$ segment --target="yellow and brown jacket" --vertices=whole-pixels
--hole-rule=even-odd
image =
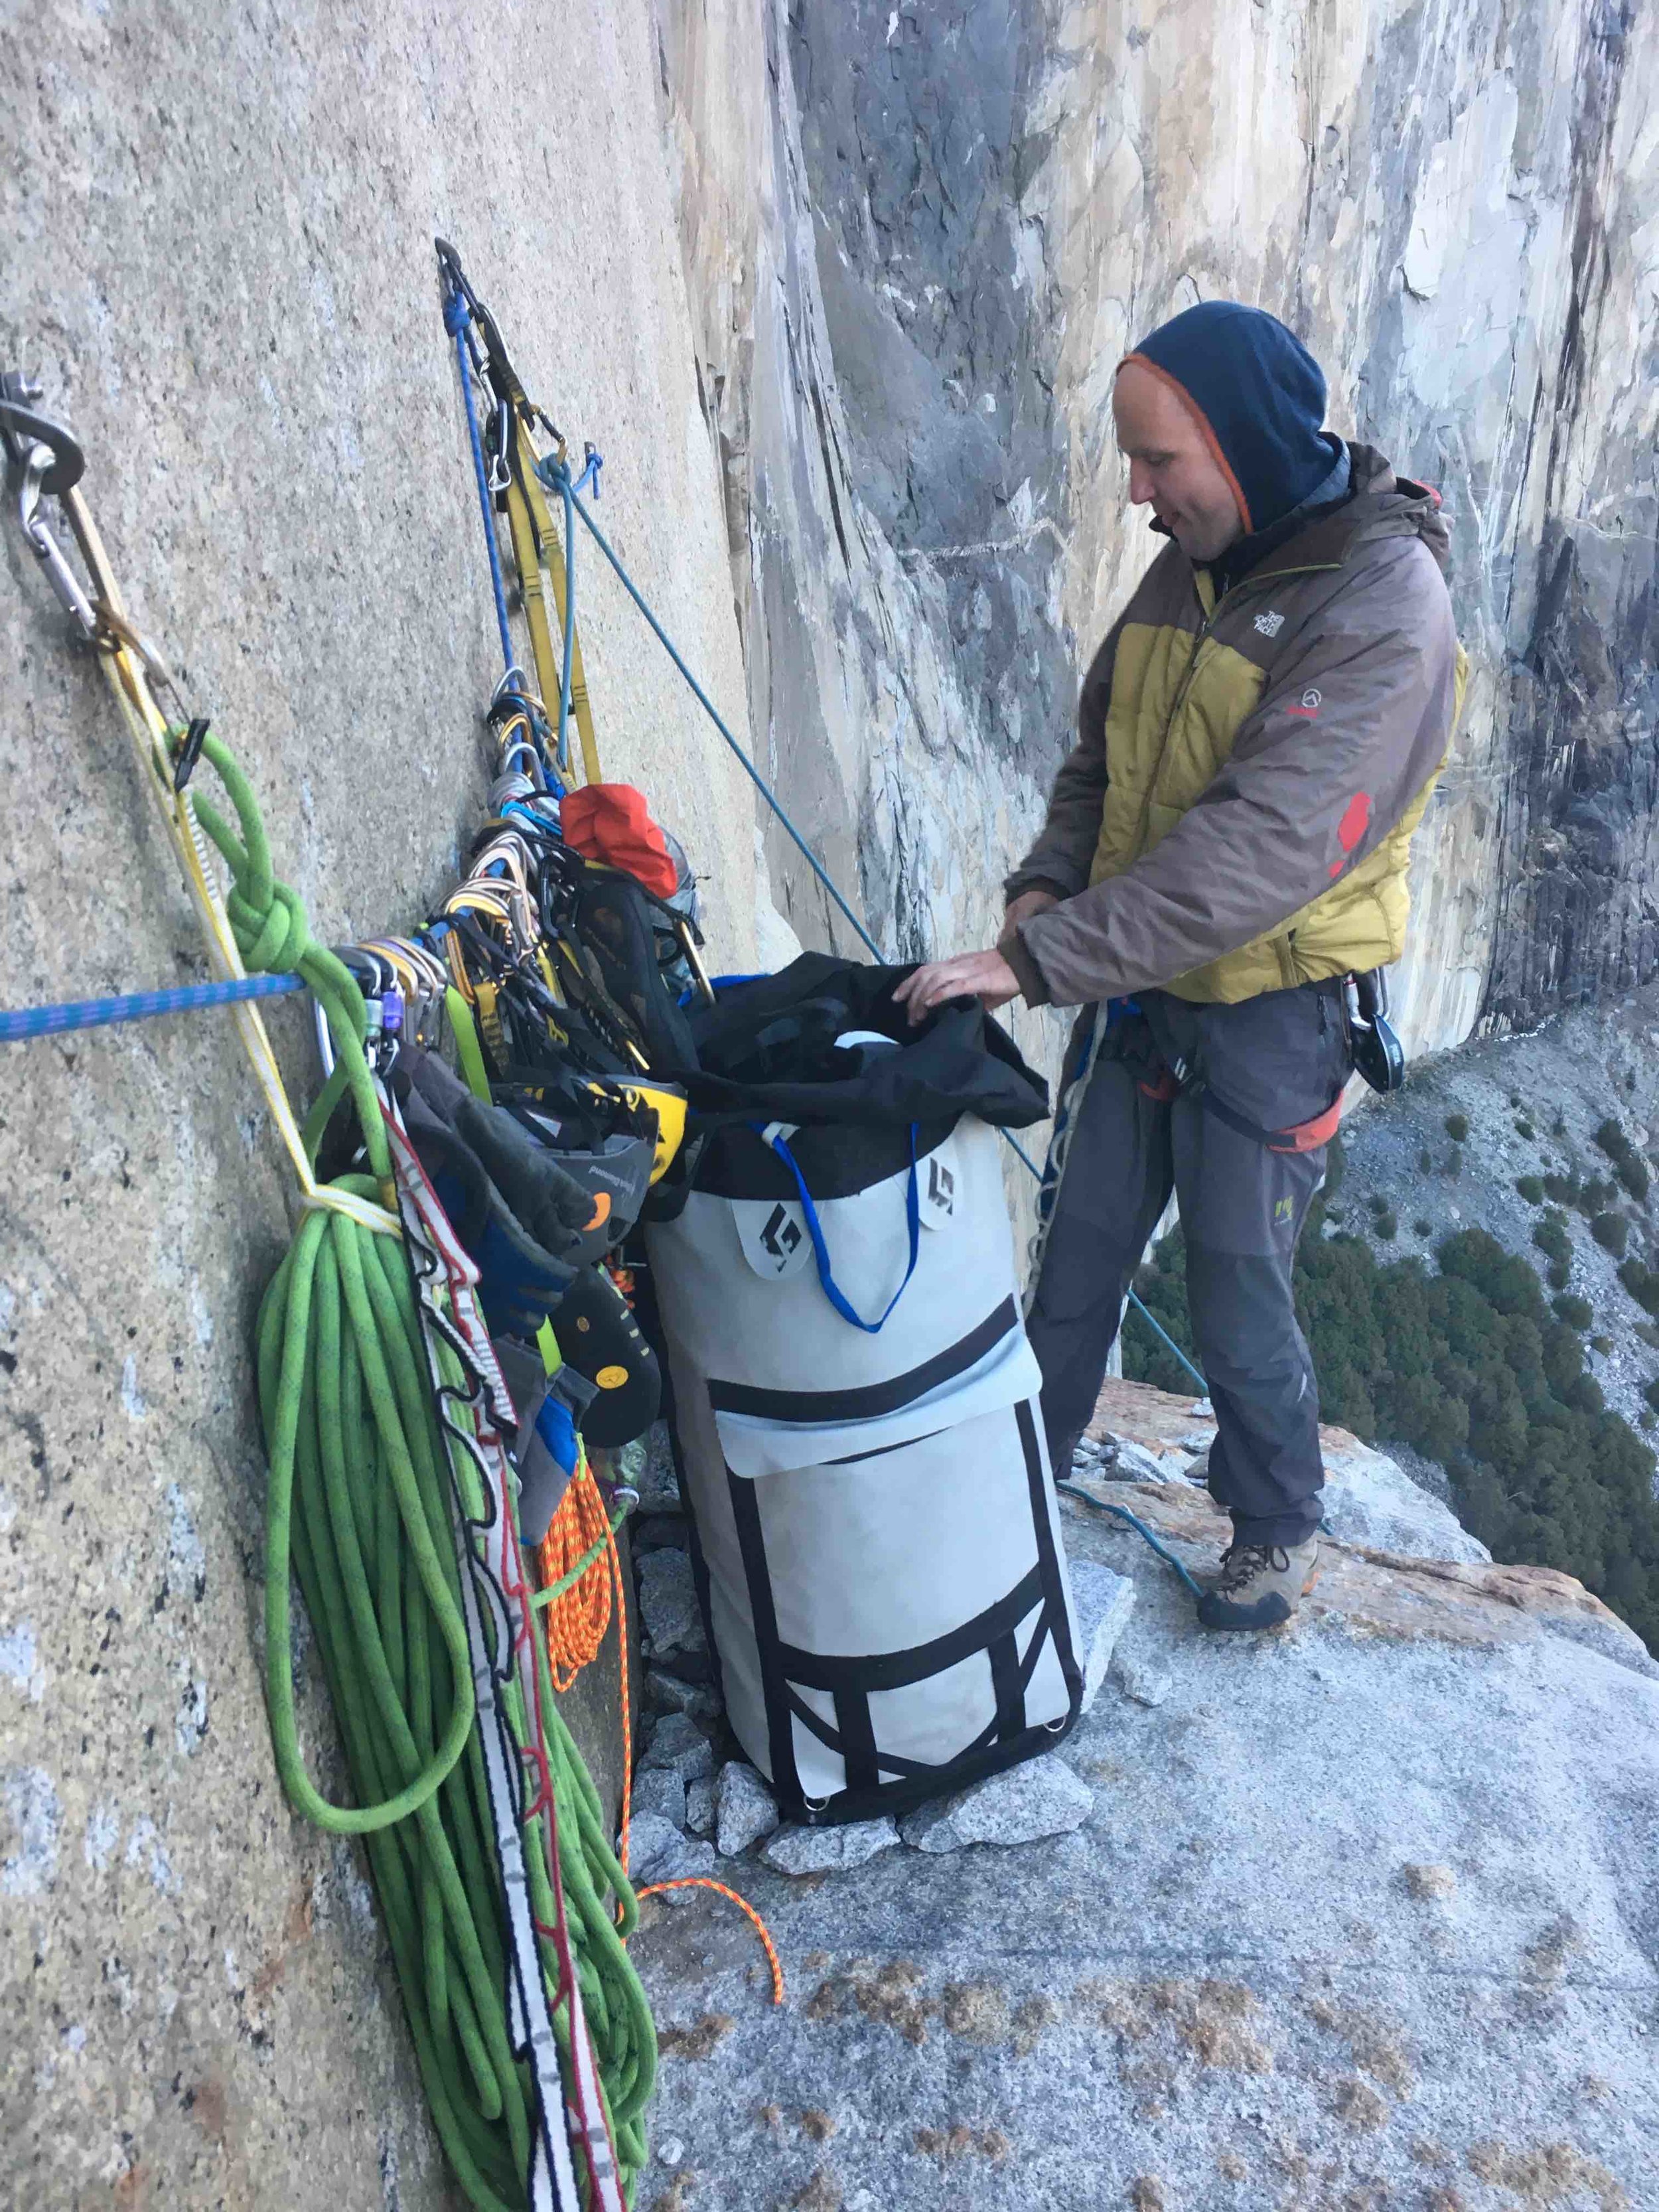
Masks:
[[[1443,572],[1449,541],[1434,494],[1396,477],[1378,453],[1352,446],[1352,494],[1340,506],[1270,533],[1270,548],[1223,592],[1171,542],[1159,554],[1092,661],[1081,691],[1077,746],[1060,770],[1042,834],[1006,885],[1007,896],[1045,886],[1062,900],[1006,935],[1003,948],[1030,1003],[1084,1004],[1159,986],[1194,1002],[1230,1002],[1392,962],[1404,947],[1408,846],[1446,756],[1467,677]]]

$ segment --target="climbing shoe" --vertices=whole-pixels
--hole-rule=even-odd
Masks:
[[[1319,1549],[1317,1537],[1294,1547],[1235,1543],[1223,1554],[1219,1572],[1211,1578],[1197,1607],[1200,1624],[1213,1630],[1258,1630],[1277,1626],[1290,1618],[1316,1578]]]

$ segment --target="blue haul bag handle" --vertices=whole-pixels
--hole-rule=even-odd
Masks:
[[[821,1285],[830,1304],[844,1321],[868,1334],[878,1334],[897,1305],[915,1270],[920,1251],[920,1215],[916,1155],[917,1125],[913,1121],[908,1129],[909,1164],[906,1200],[908,1257],[904,1278],[878,1320],[867,1322],[858,1314],[835,1280],[818,1213],[803,1175],[782,1133],[782,1124],[750,1126],[790,1170],[797,1188],[814,1255]]]

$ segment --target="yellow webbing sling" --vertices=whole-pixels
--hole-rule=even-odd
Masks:
[[[565,618],[565,580],[556,530],[544,488],[534,470],[538,457],[519,403],[511,410],[511,450],[506,503],[513,553],[537,673],[538,689],[544,706],[559,700],[562,678],[562,643]],[[603,781],[579,636],[572,629],[570,708],[580,748],[584,782]],[[559,643],[556,643],[543,577],[544,561],[550,580]]]

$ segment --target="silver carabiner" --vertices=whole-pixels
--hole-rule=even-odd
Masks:
[[[98,635],[98,619],[92,603],[56,539],[39,512],[43,482],[55,459],[52,448],[37,441],[29,447],[22,460],[18,511],[20,524],[29,545],[42,565],[57,598],[89,641]]]
[[[41,388],[16,371],[0,375],[0,441],[19,476],[18,520],[27,541],[46,570],[56,597],[88,641],[98,635],[98,617],[88,593],[39,511],[43,495],[61,495],[71,490],[84,471],[84,454],[72,434],[34,407]]]

